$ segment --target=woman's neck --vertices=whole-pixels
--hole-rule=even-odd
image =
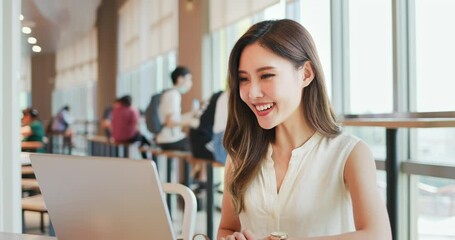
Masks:
[[[293,150],[301,146],[311,138],[314,134],[315,130],[308,125],[304,119],[303,121],[282,123],[275,128],[276,133],[275,140],[273,144],[274,152],[279,153],[286,153],[290,154]]]

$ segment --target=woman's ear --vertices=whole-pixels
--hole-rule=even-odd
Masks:
[[[312,65],[312,62],[310,61],[306,61],[302,67],[303,75],[303,79],[302,80],[304,84],[303,86],[305,87],[309,85],[312,81],[314,79],[315,75]]]

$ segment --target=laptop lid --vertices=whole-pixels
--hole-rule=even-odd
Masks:
[[[164,194],[154,162],[150,161],[101,157],[88,157],[48,154],[30,154],[30,159],[51,219],[58,238],[63,240],[98,239],[120,240],[131,239],[176,239],[166,204],[164,200]]]

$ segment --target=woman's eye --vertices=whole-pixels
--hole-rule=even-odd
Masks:
[[[261,79],[267,79],[272,77],[276,75],[272,74],[263,74],[262,76],[261,74]]]
[[[244,82],[248,80],[248,78],[244,77],[240,77],[238,78],[239,82]]]

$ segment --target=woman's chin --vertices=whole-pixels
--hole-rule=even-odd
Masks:
[[[269,122],[265,123],[266,122],[259,122],[260,127],[266,130],[268,130],[273,128],[277,125]]]

